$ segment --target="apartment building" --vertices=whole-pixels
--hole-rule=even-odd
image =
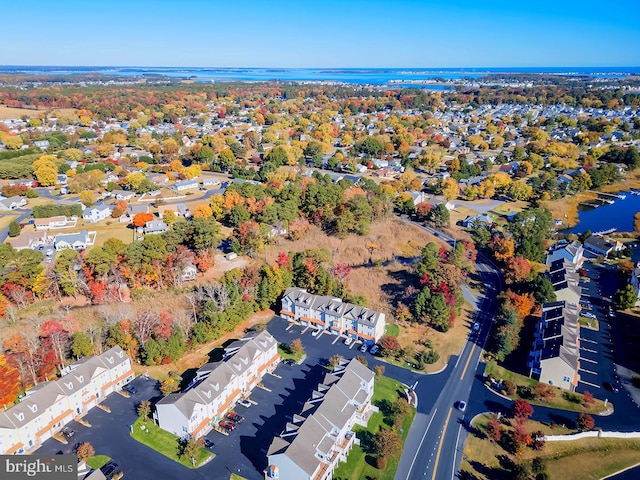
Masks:
[[[81,417],[110,394],[134,378],[134,373],[131,367],[131,360],[120,347],[116,346],[100,355],[85,358],[63,369],[61,377],[54,381],[43,382],[26,392],[26,396],[16,405],[0,413],[0,451],[4,454],[19,454],[31,452],[60,430],[75,417]]]
[[[339,298],[328,296],[312,295],[302,288],[293,287],[287,289],[283,295],[282,302],[281,316],[290,321],[298,321],[305,325],[310,325],[336,335],[344,335],[361,340],[369,344],[376,343],[385,332],[385,314],[360,306],[344,302]]]
[[[577,306],[580,300],[582,288],[579,285],[579,275],[574,264],[563,258],[551,262],[547,276],[553,285],[557,301],[565,301],[570,304]]]
[[[265,472],[265,479],[325,480],[330,479],[339,462],[345,461],[353,445],[360,443],[353,431],[354,424],[366,426],[371,413],[378,410],[371,403],[374,387],[374,373],[354,358],[347,365],[325,375],[324,380],[312,394],[311,398],[305,403],[300,414],[295,414],[280,435],[274,438],[267,452],[268,466]]]
[[[529,355],[527,365],[530,370],[530,377],[540,381],[567,390],[574,391],[580,379],[579,373],[580,363],[580,327],[578,322],[579,314],[579,307],[571,305],[565,301],[544,304],[541,318],[536,327],[532,349]]]
[[[167,395],[156,404],[154,416],[157,423],[160,427],[180,437],[198,437],[207,433],[241,397],[247,396],[260,381],[265,373],[273,371],[278,364],[277,341],[266,331],[253,332],[227,347],[225,360],[207,364],[199,369],[191,386],[184,392]]]

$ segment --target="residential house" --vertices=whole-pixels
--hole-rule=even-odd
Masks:
[[[579,285],[579,275],[574,264],[563,258],[561,258],[552,262],[547,273],[547,276],[551,282],[558,301],[566,301],[569,305],[573,305],[577,306],[579,303],[582,289]]]
[[[4,198],[0,199],[0,210],[12,210],[21,208],[27,206],[27,201],[24,197],[16,196],[12,196],[14,197]]]
[[[116,190],[111,191],[111,196],[116,199],[119,200],[125,200],[127,201],[132,199],[135,197],[136,193],[132,191],[129,191],[116,189]]]
[[[149,213],[150,209],[148,205],[128,205],[126,211],[120,217],[118,221],[122,223],[127,222],[131,222],[134,216],[139,213]]]
[[[298,321],[305,325],[311,325],[319,329],[323,329],[335,335],[344,335],[359,339],[368,344],[372,344],[378,341],[385,331],[385,314],[360,306],[344,302],[339,298],[328,296],[312,295],[302,288],[292,287],[286,290],[282,298],[281,316],[290,321]]]
[[[57,234],[54,238],[54,246],[57,251],[67,249],[82,250],[94,244],[96,236],[96,232],[89,232],[86,230],[74,233],[64,234]]]
[[[65,216],[53,216],[55,217],[43,218],[36,218],[34,221],[35,230],[39,231],[43,231],[56,229],[71,228],[75,227],[77,222],[77,217],[73,216],[69,219]]]
[[[160,234],[166,232],[168,229],[168,225],[160,219],[155,219],[145,223],[144,230],[144,234]]]
[[[8,243],[16,250],[31,249],[35,249],[46,245],[50,245],[53,241],[53,237],[46,234],[46,231],[41,232],[23,231],[20,236],[8,239]]]
[[[182,217],[187,218],[191,216],[190,210],[186,207],[184,203],[175,204],[163,205],[158,206],[158,216],[162,219],[167,211],[171,211],[178,217]]]
[[[622,249],[622,245],[620,242],[612,243],[597,235],[592,235],[584,241],[584,249],[588,251],[597,255],[602,255],[606,257],[610,252],[614,251],[618,251]]]
[[[188,265],[182,269],[181,278],[182,281],[192,281],[196,279],[197,277],[197,268],[193,265]]]
[[[193,383],[187,391],[168,395],[157,402],[154,417],[160,427],[182,438],[191,437],[200,437],[208,432],[240,398],[248,395],[266,373],[273,371],[278,363],[277,342],[267,330],[259,332],[252,332],[243,337],[235,350],[224,361],[209,363],[199,369]]]
[[[51,143],[47,140],[42,140],[38,141],[34,141],[34,146],[35,146],[43,150],[47,150],[49,148],[50,144]]]
[[[575,241],[568,244],[563,245],[551,251],[546,258],[546,263],[549,267],[555,260],[565,259],[573,264],[575,268],[581,268],[584,260],[584,248],[579,242]]]
[[[206,177],[208,178],[203,178],[201,183],[203,187],[208,187],[220,185],[221,183],[220,179],[213,177]]]
[[[530,370],[530,377],[540,381],[567,390],[574,391],[580,379],[579,371],[580,367],[580,327],[578,322],[579,314],[579,307],[570,305],[566,302],[561,301],[544,304],[541,318],[537,325],[532,349],[529,355],[527,365]]]
[[[640,305],[640,262],[638,262],[632,271],[630,283],[634,288],[637,300],[636,305]]]
[[[191,180],[186,180],[180,181],[175,183],[172,188],[176,191],[182,191],[192,189],[198,189],[198,184],[197,180],[193,179],[189,179]]]
[[[425,202],[428,200],[428,196],[425,192],[419,191],[410,191],[406,193],[408,193],[412,199],[415,205]]]
[[[354,444],[361,443],[353,430],[355,425],[366,426],[372,412],[378,409],[371,404],[374,388],[374,376],[373,372],[353,358],[345,368],[338,368],[332,373],[327,373],[310,398],[303,406],[300,414],[294,414],[280,435],[274,438],[267,452],[268,466],[265,472],[265,479],[330,480],[339,462],[344,462]]]
[[[104,204],[100,204],[93,207],[87,208],[83,210],[82,218],[92,223],[95,223],[110,217],[113,211],[112,206]]]
[[[26,396],[17,404],[0,413],[0,454],[19,454],[31,452],[75,418],[81,417],[89,410],[98,404],[111,393],[133,379],[134,373],[131,367],[131,360],[120,347],[116,346],[99,355],[85,358],[63,369],[59,380],[44,382],[26,392]]]
[[[489,227],[491,227],[493,222],[492,218],[486,213],[478,214],[466,217],[461,223],[462,226],[466,228],[472,227],[475,223],[479,222],[482,225]]]

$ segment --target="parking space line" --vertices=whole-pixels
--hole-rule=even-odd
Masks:
[[[586,352],[595,353],[597,354],[598,352],[596,350],[588,349],[584,347],[582,347],[579,349],[586,351]]]
[[[591,387],[600,388],[601,388],[600,386],[586,381],[580,380],[579,383],[580,383],[591,386]]]
[[[339,334],[338,336],[337,334],[336,337],[332,343],[332,344],[336,345],[335,344],[340,338]]]
[[[302,331],[301,333],[304,334],[310,327],[310,325],[307,325]]]
[[[595,375],[597,376],[598,374],[599,373],[588,370],[580,368],[579,371],[582,371],[590,374]]]
[[[581,343],[582,341],[594,344],[595,344],[599,343],[596,341],[584,338],[581,337],[580,339]]]
[[[580,357],[580,361],[585,361],[591,363],[597,364],[598,362],[594,360],[589,359],[582,357]]]

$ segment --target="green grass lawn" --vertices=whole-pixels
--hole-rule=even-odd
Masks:
[[[362,440],[376,434],[382,427],[389,428],[384,422],[385,418],[382,411],[373,414],[369,420],[367,428],[357,426],[353,429],[363,445],[354,445],[345,462],[339,465],[333,475],[334,480],[345,480],[375,478],[379,480],[393,480],[400,458],[400,454],[388,458],[387,468],[381,471],[375,467],[375,457],[363,449],[366,442]],[[377,405],[384,400],[393,403],[399,398],[398,393],[404,390],[404,386],[389,377],[378,376],[375,381],[374,394],[372,400],[373,404]],[[403,445],[411,425],[416,412],[413,408],[411,414],[404,419],[400,433],[401,433]]]
[[[592,414],[596,414],[606,410],[603,400],[595,399],[595,403],[591,406],[585,407],[582,402],[583,397],[580,393],[568,392],[555,388],[556,392],[556,396],[545,403],[534,398],[524,398],[517,394],[510,396],[513,399],[523,398],[533,405],[537,405],[579,412],[586,412]],[[485,369],[485,376],[492,374],[498,379],[509,380],[513,382],[518,386],[533,387],[540,382],[535,380],[508,370],[500,366],[494,361],[487,361]],[[608,406],[612,406],[610,402]],[[591,392],[592,394],[598,392]]]
[[[99,469],[107,463],[107,462],[112,459],[108,456],[104,455],[96,455],[87,459],[85,463],[90,467],[95,470]]]
[[[179,452],[178,437],[161,429],[151,421],[146,421],[147,433],[140,427],[144,424],[139,417],[133,425],[133,431],[130,435],[139,442],[151,448],[161,454],[189,468],[194,468],[192,464],[191,459],[179,456]],[[196,469],[204,461],[210,457],[212,453],[202,447],[196,459]]]
[[[295,354],[291,352],[287,349],[288,346],[283,344],[279,344],[278,347],[278,352],[282,359],[291,359],[295,361],[295,362],[299,362],[300,360],[304,355],[304,351],[299,353]]]
[[[398,337],[400,330],[399,326],[394,324],[388,324],[385,329],[386,334],[394,337]]]

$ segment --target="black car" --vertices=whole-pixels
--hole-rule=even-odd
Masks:
[[[75,431],[68,427],[64,427],[62,430],[62,434],[67,438],[70,438],[74,436],[75,435]]]
[[[204,443],[205,448],[210,449],[214,447],[214,442],[208,439],[206,439],[205,438]]]
[[[603,385],[605,389],[611,392],[617,393],[619,392],[619,388],[616,385],[609,382],[604,382]]]
[[[131,394],[135,394],[137,393],[137,389],[132,385],[127,385],[123,387],[123,390]]]
[[[101,470],[104,476],[108,479],[112,479],[122,472],[121,471],[118,464],[117,463],[113,461],[108,461],[101,469]]]
[[[293,360],[289,359],[284,359],[282,363],[288,366],[292,366],[296,363]]]

